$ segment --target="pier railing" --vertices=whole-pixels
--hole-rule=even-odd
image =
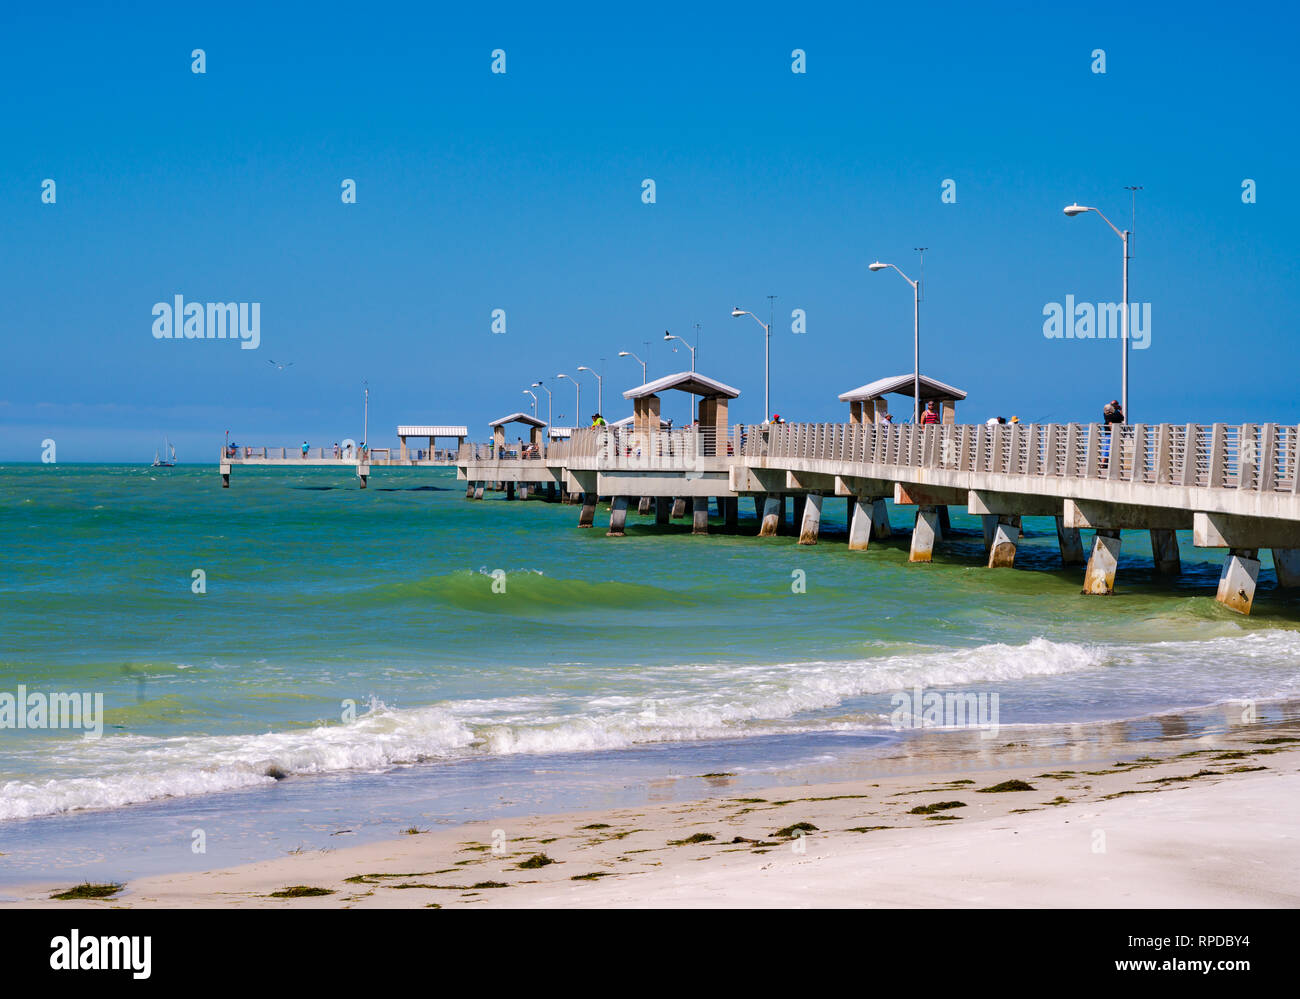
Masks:
[[[1108,430],[1103,424],[896,425],[841,424],[776,424],[744,434],[741,454],[748,458],[800,459],[848,464],[899,465],[1024,476],[1085,478],[1192,487],[1218,487],[1257,491],[1300,493],[1300,477],[1297,473],[1300,427],[1274,424],[1214,425],[1114,425]]]

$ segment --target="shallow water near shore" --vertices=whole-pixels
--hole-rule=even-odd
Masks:
[[[191,822],[230,829],[239,859],[283,849],[287,837],[360,826],[393,835],[396,823],[445,822],[522,810],[570,810],[644,796],[657,781],[720,770],[795,775],[825,759],[861,761],[895,741],[896,694],[922,689],[997,695],[1000,725],[1053,725],[1144,717],[1245,699],[1265,703],[1300,692],[1300,614],[1264,565],[1253,617],[1241,619],[1213,602],[1219,553],[1198,551],[1181,535],[1184,575],[1172,581],[1154,575],[1146,536],[1127,532],[1114,598],[1080,596],[1081,569],[1061,570],[1051,520],[1028,518],[1015,570],[986,570],[977,519],[953,512],[955,533],[928,567],[906,563],[908,508],[891,509],[897,536],[860,554],[845,550],[843,502],[825,501],[823,544],[800,548],[789,538],[756,540],[752,504],[742,499],[740,532],[700,538],[632,516],[625,539],[576,529],[577,507],[542,503],[466,502],[452,470],[376,469],[365,492],[344,471],[239,469],[225,491],[213,467],[11,466],[0,468],[0,690],[102,692],[105,730],[97,741],[69,731],[0,730],[0,853],[8,853],[5,878],[31,880],[33,862],[75,861],[88,829],[116,832],[101,839],[172,856],[176,835],[188,853]],[[192,592],[194,570],[205,573],[206,593]],[[504,570],[504,592],[493,592],[496,569]]]

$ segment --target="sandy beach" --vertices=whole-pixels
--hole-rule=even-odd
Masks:
[[[49,895],[70,885],[30,885],[11,906],[319,908],[458,907],[521,908],[584,907],[1290,907],[1300,904],[1300,872],[1294,863],[1300,826],[1300,726],[1258,724],[1222,734],[1125,744],[1111,763],[1046,767],[1024,741],[948,753],[944,771],[725,796],[730,775],[709,775],[718,796],[699,801],[546,816],[408,833],[387,842],[300,853],[240,868],[135,879],[111,899],[56,902]]]

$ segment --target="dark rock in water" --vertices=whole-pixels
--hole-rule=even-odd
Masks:
[[[286,779],[287,773],[278,767],[271,764],[265,772],[265,775],[278,781]]]

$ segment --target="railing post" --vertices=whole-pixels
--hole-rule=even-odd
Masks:
[[[1091,479],[1099,477],[1100,467],[1101,434],[1099,426],[1095,423],[1088,425],[1087,445],[1083,477]],[[1112,443],[1111,451],[1115,450]],[[1113,458],[1113,454],[1107,458]]]
[[[1261,447],[1262,453],[1262,460],[1260,466],[1260,471],[1257,477],[1257,489],[1262,492],[1273,492],[1276,488],[1277,458],[1277,424],[1270,423],[1263,426]]]
[[[1238,437],[1237,460],[1237,489],[1256,491],[1259,487],[1258,474],[1260,464],[1259,443],[1257,439],[1257,426],[1253,424],[1245,424],[1240,427]]]
[[[1154,481],[1158,484],[1168,484],[1172,477],[1172,427],[1168,424],[1160,424],[1157,429],[1154,463]]]
[[[1208,485],[1213,488],[1223,486],[1226,473],[1227,458],[1226,441],[1226,426],[1220,423],[1212,424],[1210,444]]]

